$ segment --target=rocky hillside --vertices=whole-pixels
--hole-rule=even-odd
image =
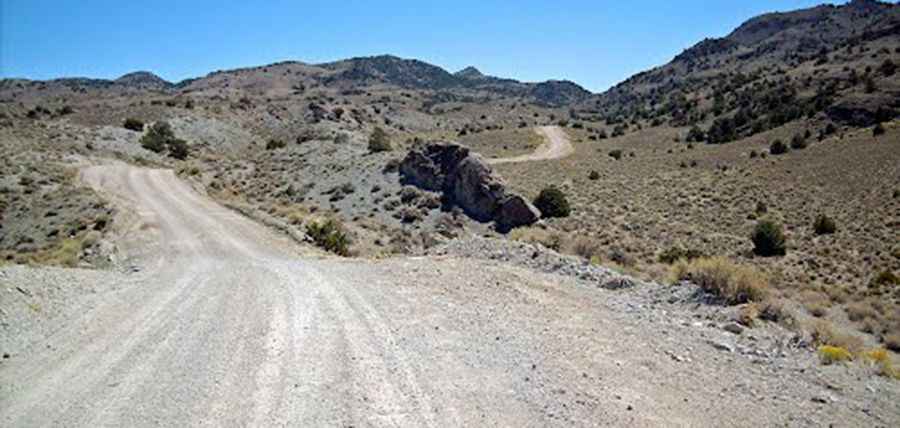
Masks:
[[[614,122],[646,120],[655,126],[667,122],[675,126],[698,126],[691,139],[718,143],[736,140],[800,119],[815,118],[856,126],[866,126],[893,118],[900,107],[900,81],[895,74],[896,64],[900,63],[900,6],[871,0],[855,0],[843,6],[825,5],[791,12],[766,14],[749,20],[725,37],[704,40],[678,55],[668,64],[636,75],[583,104],[581,113]]]

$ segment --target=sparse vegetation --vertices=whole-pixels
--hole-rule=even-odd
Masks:
[[[696,259],[692,261],[680,260],[673,265],[672,272],[675,279],[694,283],[704,290],[718,297],[728,304],[737,304],[763,301],[769,294],[769,285],[767,277],[752,267],[738,265],[722,257]]]

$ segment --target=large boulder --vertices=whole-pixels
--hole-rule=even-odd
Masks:
[[[540,217],[539,211],[523,197],[507,191],[504,182],[479,155],[471,153],[467,147],[455,143],[441,142],[430,142],[417,145],[406,156],[400,166],[401,182],[427,190],[443,192],[445,200],[463,209],[466,214],[479,221],[495,221],[499,231],[506,231],[512,228],[536,222]]]
[[[500,205],[495,215],[495,220],[498,226],[498,229],[504,232],[516,227],[532,224],[540,219],[541,215],[540,211],[523,197],[517,194],[508,194],[505,199]]]
[[[435,142],[417,146],[407,154],[400,167],[400,174],[405,183],[430,191],[444,191],[447,175],[455,171],[460,162],[469,156],[469,149],[465,146],[449,143]]]

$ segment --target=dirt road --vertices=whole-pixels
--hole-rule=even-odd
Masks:
[[[691,318],[696,314],[671,303],[671,291],[654,286],[617,293],[499,264],[450,257],[402,258],[379,262],[298,256],[305,250],[198,194],[168,171],[116,166],[86,169],[84,179],[132,208],[134,222],[122,242],[142,268],[139,272],[111,277],[118,287],[93,286],[95,303],[44,330],[50,332],[0,364],[0,426],[577,426],[828,425],[891,425],[897,392],[889,384],[855,381],[835,370],[822,385],[802,353],[762,358],[722,349],[757,343],[759,337],[738,342],[729,333]],[[5,280],[25,285],[28,268],[0,271],[0,289],[7,293]]]
[[[522,162],[537,161],[557,159],[566,157],[570,155],[574,152],[574,148],[563,130],[556,126],[542,126],[534,130],[546,138],[546,142],[538,147],[532,153],[525,155],[503,158],[497,158],[489,159],[487,163],[494,164],[515,163]]]

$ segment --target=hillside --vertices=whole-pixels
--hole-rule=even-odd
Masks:
[[[704,40],[676,56],[672,62],[634,76],[583,104],[580,113],[614,122],[642,120],[657,124],[666,123],[676,126],[697,126],[699,131],[692,134],[693,140],[722,143],[757,134],[793,121],[813,118],[857,126],[866,126],[895,117],[900,106],[900,81],[895,74],[900,42],[900,6],[871,0],[855,0],[843,6],[825,5],[793,12],[768,14],[751,19],[725,37]]]

